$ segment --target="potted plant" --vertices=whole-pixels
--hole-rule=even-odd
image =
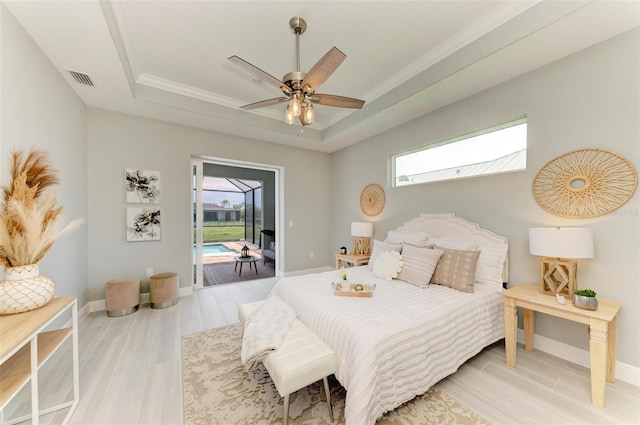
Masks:
[[[338,271],[338,275],[340,280],[338,283],[338,289],[341,290],[345,290],[349,288],[348,280],[347,275],[347,270],[343,267],[341,267]]]
[[[589,288],[587,288],[582,290],[578,289],[573,292],[572,299],[573,305],[578,308],[589,310],[595,310],[598,308],[598,304],[596,296],[596,292]]]
[[[11,151],[11,183],[2,187],[2,198],[0,202],[0,264],[5,270],[5,280],[0,281],[0,316],[28,311],[44,306],[52,299],[55,292],[55,285],[50,279],[39,274],[39,262],[50,249],[58,237],[78,226],[82,220],[76,220],[66,226],[62,222],[62,207],[57,207],[57,193],[51,188],[59,182],[56,171],[51,165],[44,151],[31,149],[27,154],[23,150]]]

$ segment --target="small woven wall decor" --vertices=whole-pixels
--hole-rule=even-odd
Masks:
[[[369,184],[362,190],[360,197],[360,206],[363,213],[369,216],[375,216],[381,213],[385,204],[385,193],[383,188],[378,184]]]
[[[631,198],[637,186],[637,172],[631,163],[625,158],[613,152],[602,149],[581,149],[566,153],[550,161],[541,168],[534,180],[532,189],[535,200],[544,210],[558,216],[569,218],[585,218],[602,216],[619,208]]]

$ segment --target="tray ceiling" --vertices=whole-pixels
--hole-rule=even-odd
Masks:
[[[125,1],[7,1],[3,2],[87,105],[272,142],[331,152],[382,132],[452,102],[512,78],[640,25],[640,2],[486,1]],[[366,100],[363,110],[316,106],[316,123],[300,132],[300,126],[284,124],[284,104],[248,111],[237,109],[242,105],[282,95],[274,87],[254,79],[226,60],[235,54],[278,78],[294,69],[295,38],[287,23],[292,16],[303,16],[309,25],[301,40],[301,70],[306,71],[334,45],[348,57],[318,91]],[[81,84],[69,71],[88,75],[94,85]]]

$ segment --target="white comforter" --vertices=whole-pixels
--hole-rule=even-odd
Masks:
[[[363,282],[378,285],[372,298],[334,296],[330,283],[338,279],[335,271],[280,279],[272,292],[294,308],[299,319],[311,329],[335,351],[338,357],[337,378],[347,390],[345,413],[346,425],[372,425],[382,414],[423,393],[440,380],[454,372],[468,359],[476,354],[484,347],[504,337],[502,297],[496,288],[476,284],[474,293],[465,293],[436,285],[422,289],[397,280],[389,281],[376,279],[365,266],[348,269],[350,283]]]

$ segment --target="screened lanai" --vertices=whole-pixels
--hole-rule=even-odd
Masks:
[[[243,240],[258,245],[263,222],[262,199],[262,181],[233,178],[204,176],[203,181],[203,239],[204,243],[237,240]]]

